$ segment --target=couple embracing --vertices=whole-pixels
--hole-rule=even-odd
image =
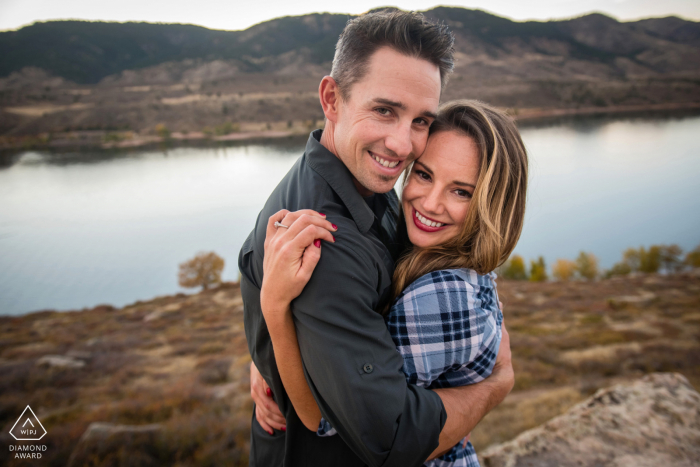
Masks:
[[[270,195],[239,255],[246,334],[251,355],[251,391],[256,404],[252,422],[250,466],[479,466],[476,455],[467,437],[476,424],[511,391],[514,382],[508,336],[505,330],[492,271],[506,260],[516,244],[523,225],[527,176],[527,154],[513,121],[498,110],[476,101],[457,101],[438,106],[442,90],[453,67],[453,36],[446,28],[415,13],[396,11],[365,14],[349,22],[337,42],[332,72],[320,82],[319,97],[326,119],[325,129],[311,132],[304,154]],[[393,188],[401,174],[405,174],[400,201]]]

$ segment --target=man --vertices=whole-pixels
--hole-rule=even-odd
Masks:
[[[425,150],[429,127],[436,115],[441,91],[453,66],[453,36],[442,26],[430,23],[419,14],[400,12],[366,14],[348,23],[337,44],[331,76],[324,77],[318,90],[326,121],[325,130],[311,133],[305,152],[270,196],[240,254],[241,286],[244,301],[246,334],[253,361],[269,386],[286,421],[286,432],[266,433],[254,417],[252,422],[250,466],[414,466],[449,449],[467,434],[485,414],[505,397],[513,385],[509,348],[501,352],[503,356],[489,379],[476,385],[432,391],[407,384],[401,370],[402,362],[380,314],[376,312],[388,299],[398,244],[395,233],[399,202],[392,188],[405,167]],[[275,363],[271,341],[260,308],[264,247],[267,219],[282,208],[292,211],[310,209],[323,213],[338,226],[336,243],[324,243],[321,259],[308,285],[292,306],[307,381],[325,419],[337,430],[339,436],[320,437],[304,427],[286,394]]]

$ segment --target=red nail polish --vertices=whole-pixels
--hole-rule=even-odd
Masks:
[[[281,427],[281,429],[280,430],[284,432],[286,432],[286,427]]]
[[[272,392],[270,388],[269,387],[266,389],[266,393],[268,397],[272,397]]]
[[[324,217],[325,217],[327,216],[323,213],[319,213],[319,215],[320,215]]]
[[[332,225],[331,223],[333,229],[337,230],[338,229],[337,225],[336,225],[332,223]]]
[[[317,240],[314,240],[313,244],[318,248],[322,247],[321,246],[321,242],[320,239],[315,239]]]
[[[333,240],[335,243],[336,239],[332,234]]]
[[[267,432],[271,435],[275,434],[273,432],[273,431]]]

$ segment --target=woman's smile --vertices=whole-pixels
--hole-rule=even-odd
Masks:
[[[417,210],[413,207],[413,216],[415,225],[420,229],[429,232],[435,232],[445,228],[449,225],[443,222],[438,222],[423,215]]]

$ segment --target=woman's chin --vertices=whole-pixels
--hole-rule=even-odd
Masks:
[[[411,244],[419,248],[427,248],[431,247],[436,246],[440,243],[437,238],[429,233],[424,232],[414,227],[414,228],[408,230],[408,237]]]

